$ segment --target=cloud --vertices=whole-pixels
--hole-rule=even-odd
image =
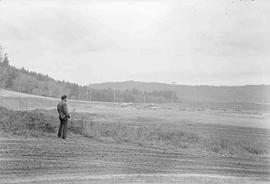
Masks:
[[[109,1],[18,1],[4,1],[0,6],[0,40],[6,47],[13,64],[20,67],[24,66],[29,69],[48,74],[58,79],[84,84],[98,82],[122,80],[129,80],[160,81],[164,82],[177,81],[189,84],[200,83],[219,84],[217,83],[245,84],[249,82],[270,83],[267,73],[263,68],[269,68],[270,28],[268,17],[270,16],[270,9],[266,2],[258,2],[251,4],[236,2],[215,1],[211,0],[203,1],[196,0],[184,1],[123,1],[119,0]]]

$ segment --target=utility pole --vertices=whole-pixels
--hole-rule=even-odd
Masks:
[[[145,106],[146,100],[145,91],[143,96],[144,100],[143,98],[143,103]]]
[[[91,103],[92,98],[91,95],[91,88],[87,87],[87,101],[88,99]]]
[[[175,99],[174,99],[176,95],[176,91],[175,86],[176,82],[172,82],[171,85],[172,83],[172,109],[175,102]]]
[[[113,101],[115,105],[116,97],[116,92],[114,87],[113,92]]]
[[[262,91],[262,104],[266,103],[265,102],[265,101],[264,88],[263,86]]]
[[[89,87],[87,87],[87,99],[89,102]]]
[[[92,92],[91,88],[89,88],[90,96],[90,102],[92,102],[93,101]]]
[[[78,86],[78,100],[82,100],[81,99],[80,86]]]

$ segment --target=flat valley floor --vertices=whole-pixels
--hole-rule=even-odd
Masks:
[[[256,155],[216,153],[195,146],[179,148],[160,146],[153,144],[139,144],[127,142],[117,142],[110,139],[99,139],[87,137],[69,132],[67,140],[58,139],[56,135],[34,137],[16,136],[0,131],[0,184],[48,183],[52,184],[75,183],[81,184],[86,183],[132,183],[136,184],[147,183],[183,183],[192,184],[197,183],[206,184],[219,183],[223,184],[246,183],[270,183],[270,153]],[[134,107],[121,108],[107,103],[90,103],[75,101],[69,101],[70,110],[74,109],[78,112],[84,112],[91,113],[92,121],[99,123],[111,123],[120,122],[128,125],[155,126],[170,128],[205,135],[210,134],[216,137],[226,137],[233,140],[246,138],[255,139],[259,137],[269,143],[269,125],[270,115],[258,113],[253,114],[237,112],[202,111],[204,112],[159,109],[153,110],[145,110]],[[47,109],[55,108],[57,100],[29,98],[22,99],[33,109],[38,108],[45,104]],[[20,107],[17,103],[19,97],[2,97],[2,101],[8,108],[13,109]]]

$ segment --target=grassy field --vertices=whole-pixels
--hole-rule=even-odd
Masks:
[[[121,107],[121,103],[114,104],[110,102],[94,102],[70,100],[68,103],[70,112],[84,112],[98,115],[97,117],[93,116],[92,118],[96,118],[96,121],[117,122],[117,121],[130,122],[146,120],[142,122],[148,123],[155,122],[154,120],[162,121],[166,123],[183,122],[183,121],[188,122],[223,125],[229,125],[245,127],[264,128],[270,128],[270,112],[261,112],[257,110],[251,111],[236,111],[233,109],[222,110],[198,109],[194,108],[185,110],[181,109],[181,104],[154,104],[154,109],[152,104],[135,104],[125,107]],[[2,89],[0,92],[0,106],[15,110],[23,110],[46,109],[48,110],[55,109],[59,99],[38,96],[9,91]]]
[[[237,174],[237,176],[246,177],[254,176],[258,179],[267,179],[270,173],[269,155],[270,151],[270,132],[269,123],[270,117],[268,113],[255,111],[251,112],[244,111],[196,110],[182,110],[176,105],[166,104],[160,105],[154,104],[133,104],[123,107],[119,104],[95,102],[74,101],[70,100],[68,104],[71,115],[69,136],[71,140],[60,146],[61,141],[55,140],[58,122],[55,106],[59,99],[35,96],[2,90],[0,94],[1,105],[0,114],[0,122],[1,130],[7,136],[1,146],[9,145],[3,152],[6,157],[4,158],[1,172],[6,178],[15,177],[8,174],[14,170],[9,170],[9,162],[14,163],[11,168],[18,169],[17,159],[21,160],[23,173],[27,167],[35,168],[35,163],[29,165],[21,159],[22,155],[13,145],[18,145],[23,152],[27,153],[31,148],[31,154],[27,154],[27,159],[36,159],[35,155],[39,155],[41,162],[45,162],[45,166],[38,167],[37,172],[43,172],[44,167],[51,162],[50,154],[63,154],[63,158],[59,158],[62,164],[60,171],[67,172],[67,168],[72,168],[72,172],[89,172],[91,163],[95,162],[95,158],[100,161],[97,166],[102,174],[128,174],[130,170],[134,173],[199,173],[229,175]],[[74,152],[70,165],[63,168],[65,160],[71,152]],[[100,153],[104,153],[98,157],[88,158]],[[102,164],[113,164],[109,167]],[[17,135],[18,139],[10,138]],[[16,160],[8,161],[11,157]],[[63,147],[62,152],[58,146]],[[52,163],[53,167],[59,167]],[[108,147],[113,147],[111,151]],[[192,164],[188,161],[192,159]],[[164,166],[169,164],[168,168]],[[30,177],[29,173],[25,175]],[[130,157],[125,158],[128,154]]]
[[[224,154],[245,154],[260,155],[269,153],[269,138],[270,132],[269,125],[270,115],[266,113],[253,112],[215,111],[211,110],[199,111],[184,111],[179,109],[177,105],[161,104],[163,105],[143,104],[133,104],[123,107],[119,104],[96,102],[90,102],[69,100],[69,109],[72,116],[70,126],[80,128],[79,132],[89,137],[99,139],[105,139],[108,141],[123,142],[129,142],[146,146],[150,145],[154,146],[176,148],[190,148],[197,149]],[[33,126],[41,121],[39,118],[41,115],[50,122],[54,121],[54,130],[57,126],[57,116],[55,108],[58,99],[37,96],[2,90],[0,93],[1,105],[7,108],[22,111],[36,109],[47,109],[50,111],[37,111],[38,115],[33,112],[29,116],[36,121],[32,122]],[[21,114],[15,113],[18,117],[16,122],[12,126],[16,128],[23,122],[18,124],[20,117],[24,117],[23,121],[29,124],[29,117],[22,113]],[[50,115],[56,119],[49,119]]]

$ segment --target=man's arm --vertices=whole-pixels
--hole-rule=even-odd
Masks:
[[[64,102],[63,108],[63,112],[65,116],[69,118],[70,116],[68,112],[67,104],[65,103]]]

